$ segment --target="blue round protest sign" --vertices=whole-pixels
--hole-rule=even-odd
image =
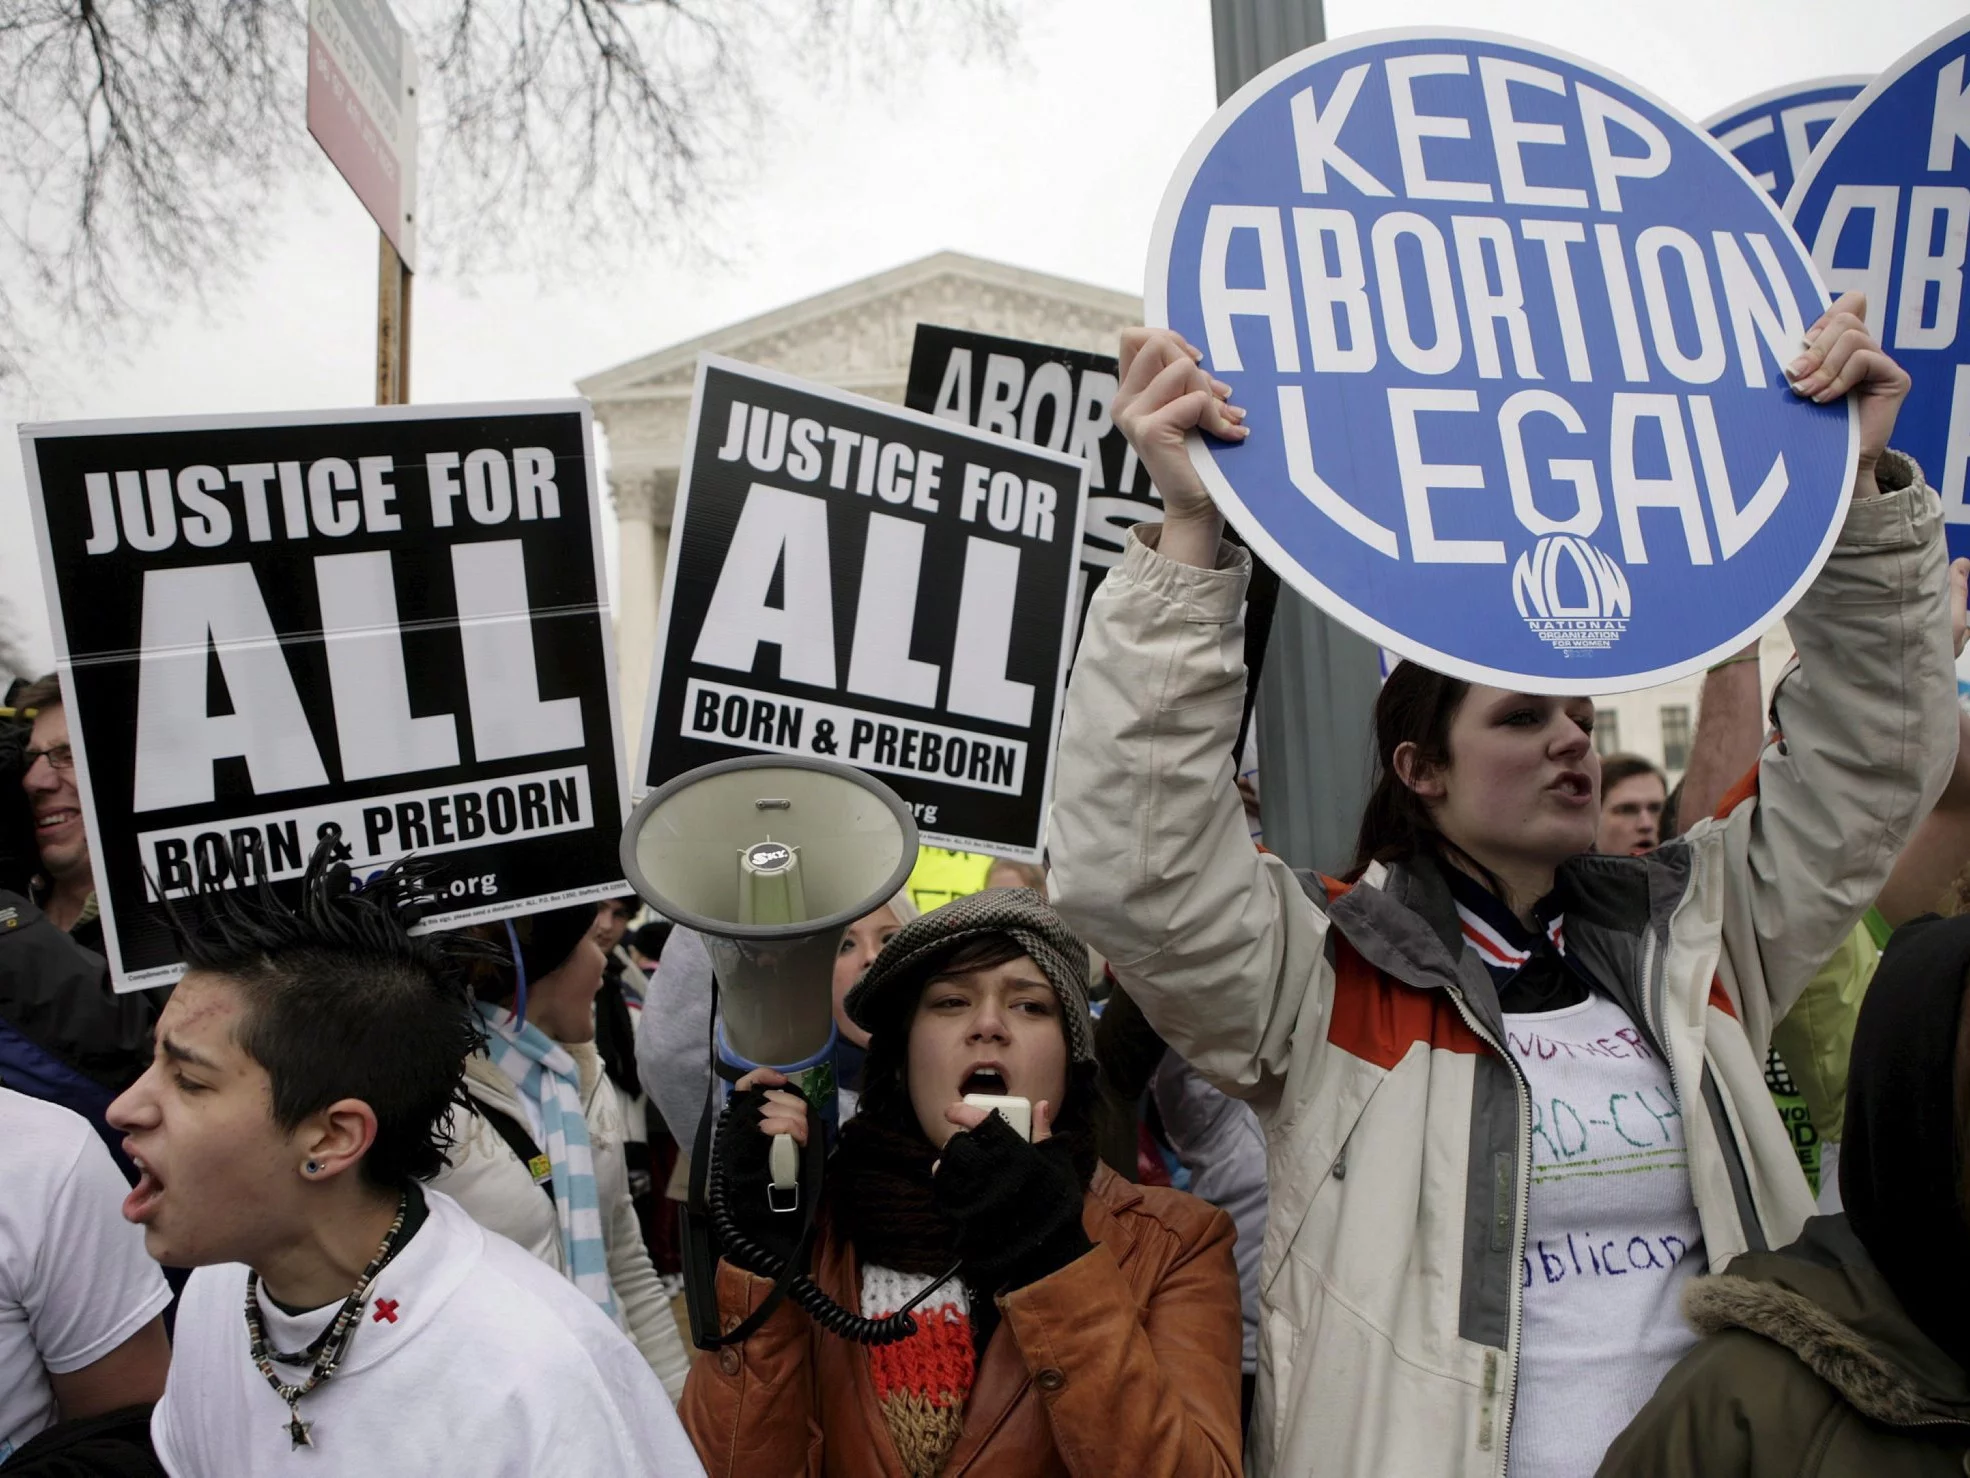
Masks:
[[[1868,293],[1868,324],[1912,378],[1912,388],[1899,413],[1893,444],[1916,460],[1942,496],[1951,555],[1970,555],[1970,513],[1964,499],[1966,463],[1970,463],[1970,327],[1963,292],[1966,239],[1970,225],[1970,17],[1923,42],[1874,80],[1829,130],[1788,196],[1785,208],[1829,287],[1836,293],[1859,289]]]
[[[1556,694],[1619,691],[1666,681],[1718,659],[1766,628],[1804,592],[1832,547],[1851,487],[1858,423],[1849,406],[1815,407],[1791,394],[1781,373],[1825,302],[1809,261],[1770,198],[1697,127],[1642,91],[1580,60],[1518,40],[1469,32],[1382,31],[1307,50],[1262,73],[1218,110],[1182,159],[1159,211],[1144,292],[1149,321],[1181,331],[1247,412],[1252,435],[1237,446],[1193,435],[1191,456],[1224,513],[1259,554],[1302,594],[1376,642],[1460,677]]]
[[[1866,76],[1842,76],[1784,85],[1744,100],[1703,121],[1704,128],[1743,165],[1752,178],[1776,200],[1783,202],[1813,151],[1833,123],[1871,79]]]

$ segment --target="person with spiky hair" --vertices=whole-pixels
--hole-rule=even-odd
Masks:
[[[464,1064],[482,1040],[462,966],[472,944],[456,935],[409,933],[433,893],[423,864],[405,861],[358,888],[325,845],[312,859],[292,909],[265,887],[204,894],[174,920],[187,970],[159,1021],[153,1065],[109,1110],[141,1177],[122,1207],[158,1262],[195,1268],[180,1305],[172,1370],[151,1426],[158,1455],[171,1475],[247,1475],[500,1474],[671,1475],[703,1472],[661,1387],[633,1346],[587,1297],[516,1246],[484,1231],[450,1198],[424,1187],[446,1161],[446,1114],[460,1099]]]

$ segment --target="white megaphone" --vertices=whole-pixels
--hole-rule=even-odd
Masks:
[[[719,985],[721,1059],[740,1072],[769,1065],[803,1085],[819,1116],[831,1123],[834,1114],[832,976],[842,932],[849,924],[891,900],[916,863],[918,833],[908,805],[886,785],[844,764],[807,757],[761,756],[721,761],[687,772],[649,794],[633,810],[622,835],[620,857],[628,881],[641,897],[666,917],[703,935]],[[775,1144],[774,1181],[791,1184],[792,1144]]]
[[[719,986],[723,1021],[717,1051],[729,1070],[771,1065],[801,1085],[818,1118],[831,1126],[834,1115],[832,980],[843,929],[893,898],[914,868],[919,836],[909,808],[888,786],[846,765],[814,758],[763,756],[722,761],[688,772],[647,796],[633,809],[621,840],[621,862],[635,892],[666,916],[704,936]],[[790,1137],[777,1135],[769,1158],[774,1212],[801,1211],[806,1220],[793,1256],[764,1249],[734,1224],[706,1122],[700,1126],[692,1161],[691,1189],[678,1224],[693,1343],[706,1350],[739,1343],[760,1326],[784,1294],[830,1334],[872,1345],[889,1344],[917,1332],[911,1310],[960,1270],[956,1262],[896,1312],[869,1319],[839,1305],[809,1277],[801,1261],[810,1248],[819,1200],[822,1135],[809,1134],[809,1174],[797,1176],[798,1155]],[[754,1313],[727,1329],[718,1318],[715,1245],[777,1283]],[[778,1194],[799,1184],[809,1189],[805,1207]]]

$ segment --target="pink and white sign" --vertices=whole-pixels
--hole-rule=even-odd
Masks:
[[[417,65],[410,39],[385,0],[309,0],[308,129],[392,243],[407,267],[413,267],[415,246],[416,100]]]

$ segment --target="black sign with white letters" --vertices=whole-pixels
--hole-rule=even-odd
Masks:
[[[1114,357],[928,324],[917,325],[904,403],[911,408],[1085,459],[1089,466],[1089,501],[1080,554],[1089,593],[1111,567],[1121,561],[1127,528],[1139,521],[1161,518],[1161,500],[1133,448],[1113,423],[1110,409],[1118,387],[1118,362]]]
[[[1128,528],[1141,521],[1162,519],[1162,501],[1135,451],[1113,421],[1111,407],[1119,386],[1119,362],[1115,357],[931,324],[917,325],[904,403],[911,408],[1086,459],[1090,489],[1080,551],[1083,580],[1080,621],[1107,571],[1122,560]],[[1246,639],[1247,711],[1233,753],[1241,755],[1277,600],[1278,578],[1256,558],[1247,597]]]
[[[639,777],[651,789],[700,764],[747,753],[803,754],[839,760],[877,775],[912,805],[924,842],[1036,861],[1042,842],[1060,700],[1071,642],[1087,473],[1081,460],[708,355],[701,361],[676,506]]]
[[[564,401],[505,406],[421,407],[284,415],[61,424],[22,428],[24,451],[108,953],[119,990],[166,984],[182,972],[159,900],[265,873],[284,891],[322,838],[338,841],[359,876],[412,853],[443,858],[448,882],[428,921],[443,928],[626,891],[617,855],[624,791],[587,404]]]

